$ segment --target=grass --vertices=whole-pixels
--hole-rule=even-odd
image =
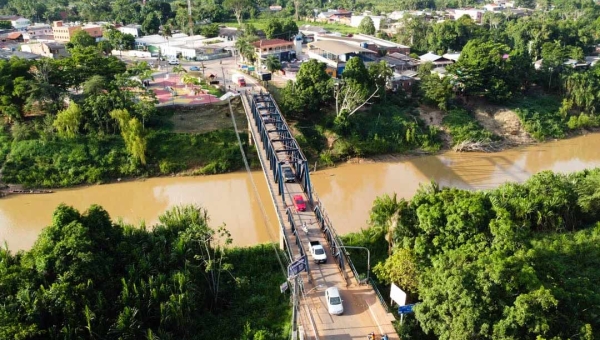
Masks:
[[[317,22],[302,20],[295,22],[299,26],[306,25],[319,26],[324,28],[332,32],[338,32],[344,34],[353,34],[358,32],[357,28],[342,24],[332,23]],[[263,30],[266,28],[269,18],[258,18],[256,19],[250,19],[243,21],[243,24],[252,24],[256,29]],[[219,25],[226,25],[226,26],[239,28],[240,26],[236,21],[231,22],[226,22],[216,23]]]
[[[221,102],[207,105],[195,106],[184,106],[166,107],[164,111],[170,111],[170,119],[173,132],[190,133],[202,133],[209,132],[221,129],[231,129],[233,126],[230,115],[230,111],[227,102]],[[234,111],[234,115],[239,129],[242,129],[248,124],[240,100],[233,100],[232,104]]]

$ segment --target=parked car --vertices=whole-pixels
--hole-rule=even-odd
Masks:
[[[168,62],[169,65],[178,65],[180,64],[179,60],[175,59],[170,59]]]
[[[193,71],[200,71],[200,68],[197,66],[192,66],[188,68],[190,69],[188,70]]]
[[[339,315],[343,314],[344,310],[343,305],[343,301],[341,298],[339,291],[337,287],[329,287],[325,292],[325,296],[328,309],[328,312],[333,315]]]
[[[294,197],[293,195],[294,204],[297,211],[306,211],[306,203],[303,198],[302,195],[295,195]]]
[[[282,172],[283,178],[285,182],[295,182],[295,177],[294,173],[290,167],[288,166],[282,166]]]

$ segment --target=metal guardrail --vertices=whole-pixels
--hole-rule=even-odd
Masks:
[[[350,257],[344,250],[344,245],[341,239],[335,230],[332,223],[329,218],[325,209],[318,195],[314,189],[312,191],[317,199],[317,203],[327,226],[339,247],[339,250],[349,266],[354,275],[355,279],[359,285],[362,283],[359,277],[358,271],[356,269]]]
[[[369,278],[369,284],[371,285],[377,296],[385,311],[389,313],[389,308],[384,298],[381,293],[378,289],[376,285],[376,284],[372,278]]]

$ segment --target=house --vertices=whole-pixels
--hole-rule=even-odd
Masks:
[[[40,42],[38,43],[31,43],[22,45],[21,48],[22,51],[31,53],[45,57],[56,59],[67,57],[68,53],[64,44],[55,43],[47,42]]]
[[[317,20],[327,22],[334,23],[338,23],[349,24],[353,12],[341,9],[340,9],[338,10],[329,10],[325,12],[322,12],[317,15]]]
[[[434,66],[438,67],[448,65],[453,63],[453,61],[445,58],[441,56],[435,54],[431,52],[429,52],[419,57],[421,63],[431,62]]]
[[[454,62],[457,62],[461,54],[460,52],[450,52],[452,53],[447,53],[442,55],[443,58],[450,60]]]
[[[503,11],[504,9],[504,5],[497,4],[495,3],[490,3],[492,4],[487,4],[482,7],[487,11],[495,13],[499,13]]]
[[[308,53],[309,58],[317,60],[326,64],[327,66],[327,73],[335,78],[339,78],[343,71],[347,62],[353,57],[360,57],[365,63],[374,62],[377,53],[368,49],[342,41],[326,40],[324,41],[316,41],[308,44],[309,48]]]
[[[129,34],[135,37],[136,38],[141,36],[141,30],[142,26],[137,24],[129,24],[129,25],[118,27],[117,30],[124,34]]]
[[[477,23],[481,23],[483,16],[484,10],[476,9],[454,9],[453,11],[449,11],[449,13],[453,18],[455,21],[465,15],[469,16],[474,21]]]
[[[6,16],[0,16],[0,21],[8,21],[10,22],[12,27],[18,30],[25,30],[30,24],[30,20],[22,17],[20,16],[12,15],[8,15]]]
[[[400,53],[396,52],[387,55],[382,58],[391,67],[395,70],[400,72],[406,70],[414,70],[420,65],[420,61],[412,58],[405,54]]]
[[[401,89],[408,93],[410,93],[413,85],[420,80],[417,75],[417,72],[410,70],[400,72],[394,72],[390,80],[390,84],[393,91],[397,91]]]
[[[386,40],[377,38],[373,36],[361,34],[356,34],[351,37],[344,37],[333,34],[326,34],[324,35],[319,35],[315,36],[315,41],[337,41],[371,50],[372,51],[378,53],[381,51],[385,51],[388,53],[400,52],[406,54],[410,53],[410,48],[407,46],[399,44]]]
[[[82,29],[80,25],[72,25],[63,23],[63,21],[54,21],[52,27],[54,39],[58,42],[69,42],[74,33]]]
[[[369,17],[372,19],[374,26],[376,30],[380,30],[382,26],[382,23],[386,22],[385,21],[385,17],[381,16],[365,15],[352,15],[351,18],[350,22],[350,26],[355,27],[359,27],[360,24],[365,17]]]
[[[288,61],[292,59],[296,58],[296,51],[294,47],[294,42],[281,39],[263,39],[253,43],[258,59],[260,65],[268,56],[272,55],[276,57],[280,60]]]
[[[299,32],[304,34],[307,35],[322,34],[326,34],[330,32],[324,28],[320,26],[307,25],[303,25],[299,27]]]
[[[24,39],[28,41],[36,39],[45,39],[52,40],[54,39],[53,34],[52,26],[48,24],[42,23],[36,23],[26,28],[24,35]]]
[[[9,60],[14,57],[21,58],[21,59],[34,60],[41,58],[39,55],[31,53],[19,51],[11,49],[12,50],[0,50],[0,59]]]
[[[81,29],[87,32],[92,37],[96,39],[96,42],[102,40],[103,36],[103,28],[101,25],[95,24],[87,24],[83,26],[82,25]]]
[[[240,37],[243,33],[243,31],[236,29],[238,28],[228,27],[220,27],[219,30],[218,37],[227,41],[236,41],[238,37]]]
[[[11,42],[15,43],[22,42],[24,41],[23,36],[24,35],[20,32],[13,32],[2,36],[2,41]]]

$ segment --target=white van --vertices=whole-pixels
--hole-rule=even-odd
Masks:
[[[180,63],[178,59],[177,59],[172,58],[168,60],[168,64],[171,65],[179,65]]]

